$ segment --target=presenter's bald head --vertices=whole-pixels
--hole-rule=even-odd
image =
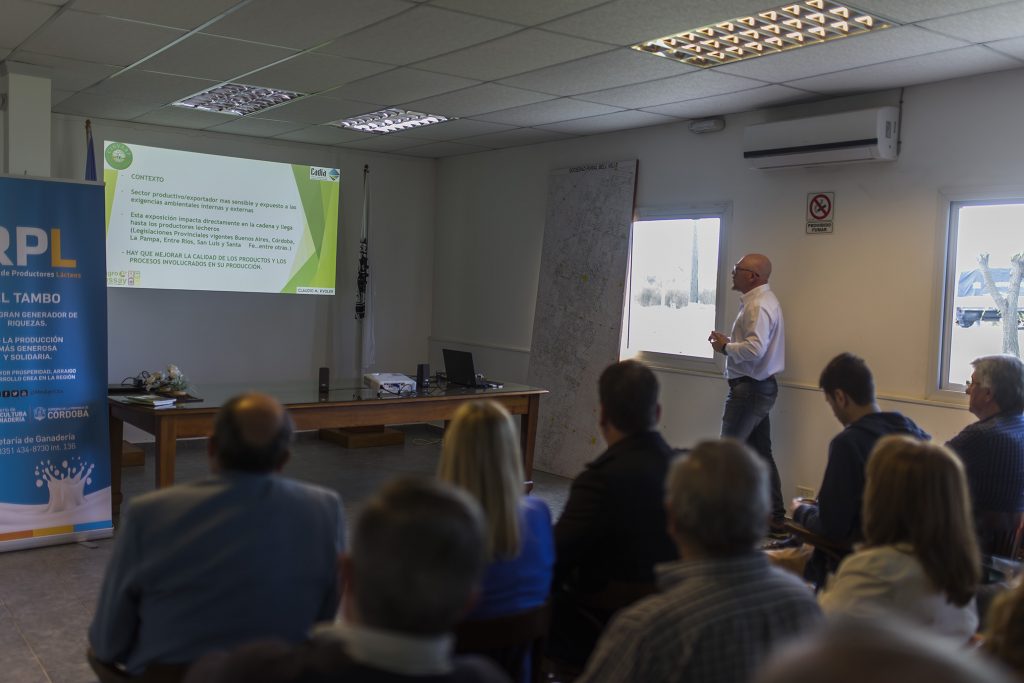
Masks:
[[[289,457],[294,428],[292,420],[282,405],[270,395],[252,392],[234,397],[224,404],[216,418],[210,444],[211,455],[218,469],[252,472],[268,472],[281,469]]]
[[[754,253],[746,255],[739,260],[732,269],[733,289],[745,293],[768,282],[772,271],[772,266],[768,257],[762,254]]]

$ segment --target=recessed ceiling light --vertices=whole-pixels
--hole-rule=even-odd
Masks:
[[[231,83],[214,87],[191,96],[174,103],[174,106],[239,116],[243,116],[264,110],[270,107],[303,97],[303,94],[284,90]]]
[[[342,120],[332,122],[328,125],[371,133],[384,134],[438,123],[455,119],[453,117],[409,111],[397,108],[389,108],[378,111]]]
[[[699,27],[661,38],[634,44],[632,48],[662,57],[705,68],[862,34],[891,27],[890,22],[850,6],[825,0],[802,0],[752,14]]]

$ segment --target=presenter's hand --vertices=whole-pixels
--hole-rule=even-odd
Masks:
[[[714,351],[720,353],[724,347],[730,340],[726,335],[718,331],[712,331],[709,336],[708,339]]]

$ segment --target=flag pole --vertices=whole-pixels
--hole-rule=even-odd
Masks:
[[[357,291],[355,307],[357,342],[356,354],[357,360],[357,377],[361,377],[366,369],[365,346],[365,322],[367,303],[367,291],[370,277],[368,261],[369,192],[369,167],[367,163],[363,170],[363,203],[359,262],[357,280]]]
[[[85,122],[86,144],[86,158],[84,176],[85,180],[90,181],[97,181],[96,165],[91,124],[91,120],[87,119]]]

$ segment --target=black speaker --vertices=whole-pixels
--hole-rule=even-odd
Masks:
[[[417,384],[417,390],[421,392],[425,391],[429,389],[429,376],[430,378],[429,364],[425,363],[422,363],[417,365],[417,376],[416,380]]]
[[[319,393],[327,393],[330,388],[330,383],[329,376],[330,372],[328,367],[319,367],[318,387]]]

